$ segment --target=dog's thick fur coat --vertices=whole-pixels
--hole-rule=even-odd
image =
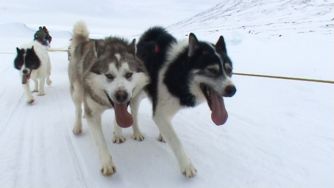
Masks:
[[[140,38],[137,45],[137,54],[144,62],[150,76],[151,81],[147,87],[147,94],[152,101],[153,109],[153,118],[161,133],[160,138],[161,140],[165,139],[172,149],[178,161],[182,173],[187,177],[192,177],[196,175],[197,171],[183,148],[180,140],[171,125],[171,120],[178,110],[185,107],[193,107],[206,100],[212,112],[211,117],[214,123],[218,125],[224,124],[227,119],[227,114],[222,96],[229,97],[233,96],[236,91],[235,87],[230,79],[232,74],[232,63],[227,54],[224,38],[221,36],[215,45],[204,41],[199,41],[193,33],[190,32],[188,41],[179,42],[170,34],[164,29],[160,27],[155,27],[146,31]]]
[[[30,80],[34,80],[34,88],[33,92],[38,92],[38,95],[41,96],[45,95],[45,91],[44,87],[46,82],[49,86],[51,83],[50,75],[51,73],[51,66],[50,59],[48,53],[47,48],[38,42],[34,41],[27,44],[23,45],[19,48],[16,47],[17,55],[14,61],[14,67],[20,71],[21,78],[24,90],[27,100],[28,105],[34,103],[34,99],[30,89]]]
[[[71,95],[75,106],[76,116],[73,131],[76,135],[82,133],[82,105],[84,106],[85,116],[98,149],[102,165],[101,172],[105,176],[113,174],[116,169],[109,152],[102,132],[101,123],[101,116],[104,111],[108,109],[113,108],[115,112],[115,127],[113,141],[116,143],[122,143],[125,139],[122,135],[120,126],[125,127],[133,126],[133,138],[140,141],[144,138],[137,125],[138,97],[142,90],[149,80],[144,66],[141,60],[135,56],[135,40],[130,44],[123,39],[115,37],[111,37],[104,39],[90,39],[88,30],[86,26],[83,22],[79,22],[74,25],[72,40],[69,49],[70,61],[68,69],[70,84]],[[128,103],[130,105],[133,118],[127,111]]]

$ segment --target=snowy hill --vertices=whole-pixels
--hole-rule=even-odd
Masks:
[[[23,2],[20,0],[13,0],[0,3],[0,24],[15,23],[23,23],[33,28],[43,24],[48,26],[52,29],[58,30],[71,31],[74,23],[79,20],[85,20],[91,27],[91,33],[95,36],[104,36],[112,34],[115,35],[136,35],[152,25],[162,25],[166,26],[174,23],[179,20],[192,15],[196,12],[202,11],[216,4],[217,0],[206,0],[204,4],[202,0],[183,1],[173,0],[162,0],[158,1],[152,0],[146,0],[145,2],[128,0],[117,1],[109,0],[101,0],[89,1],[73,0],[69,1],[63,0],[54,1],[36,0],[27,0]],[[34,6],[36,5],[45,5],[43,6]]]
[[[22,23],[10,23],[8,24],[0,24],[0,35],[3,36],[7,36],[9,35],[11,37],[32,37],[34,33],[36,31],[30,28],[26,25]],[[38,29],[37,27],[36,30]]]
[[[294,33],[310,33],[314,32],[326,34],[334,34],[334,2],[327,0],[251,0],[247,1],[237,0],[225,0],[215,6],[205,11],[199,13],[194,16],[176,23],[169,26],[171,30],[193,31],[194,32],[200,31],[212,33],[219,32],[234,31],[238,30],[247,33],[255,35],[272,35],[276,36]]]
[[[37,102],[33,105],[26,105],[17,70],[13,68],[15,47],[31,40],[33,33],[39,25],[47,25],[53,38],[51,47],[67,47],[73,23],[80,19],[86,21],[93,37],[101,37],[111,35],[119,35],[130,39],[137,36],[150,26],[159,24],[165,26],[181,40],[190,32],[194,32],[199,39],[205,39],[214,42],[223,34],[227,43],[227,48],[235,67],[235,71],[244,72],[317,78],[334,80],[334,63],[333,12],[334,4],[329,0],[254,0],[244,1],[223,0],[219,1],[209,0],[191,0],[133,1],[129,0],[115,1],[110,0],[80,1],[11,0],[0,3],[0,143],[0,188],[7,188],[97,188],[112,187],[123,188],[178,187],[201,188],[205,187],[250,188],[334,188],[334,99],[334,85],[234,76],[232,77],[238,91],[234,97],[224,100],[230,117],[224,126],[216,127],[211,121],[208,106],[203,104],[195,108],[180,111],[173,121],[175,129],[198,171],[198,175],[190,180],[183,177],[178,168],[177,163],[169,147],[157,141],[158,131],[152,120],[150,102],[144,99],[139,110],[139,125],[145,137],[143,142],[134,141],[131,137],[132,130],[124,129],[126,142],[120,145],[112,143],[112,124],[114,117],[112,110],[105,112],[102,121],[104,134],[117,169],[117,173],[111,177],[103,177],[100,172],[100,163],[95,144],[85,121],[83,127],[83,136],[73,136],[72,131],[74,116],[74,107],[69,94],[69,85],[67,75],[67,54],[62,52],[50,52],[52,67],[52,86],[46,88],[46,96],[35,96]]]

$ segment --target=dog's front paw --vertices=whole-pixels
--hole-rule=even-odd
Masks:
[[[44,96],[45,94],[45,92],[40,92],[36,95],[40,96]]]
[[[191,163],[187,164],[183,169],[182,167],[182,172],[185,177],[190,178],[194,177],[197,173],[197,172],[196,168],[191,164],[193,163]]]
[[[164,138],[160,133],[157,140],[160,142],[165,143],[166,143],[166,142]]]
[[[52,82],[49,78],[46,82],[48,86],[49,84],[49,87],[52,83]]]
[[[75,126],[72,131],[74,135],[80,135],[82,132],[82,128],[79,126]]]
[[[35,89],[31,92],[35,92],[34,93],[39,91],[37,90],[39,89]]]
[[[114,142],[112,143],[120,144],[126,141],[126,138],[122,135],[113,135],[112,141]]]
[[[103,164],[101,170],[102,175],[105,176],[110,176],[114,174],[115,172],[116,174],[116,166],[112,163],[114,162],[110,161],[108,162]]]
[[[29,104],[30,105],[34,103],[34,99],[32,98],[27,100],[27,104]]]
[[[139,132],[135,132],[134,134],[133,132],[132,138],[137,141],[143,141],[145,137]]]

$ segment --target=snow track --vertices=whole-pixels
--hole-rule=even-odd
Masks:
[[[33,26],[47,23],[53,36],[52,47],[67,47],[69,40],[70,26],[79,19],[85,19],[89,24],[93,36],[104,36],[117,34],[129,38],[141,32],[141,27],[149,23],[141,14],[129,10],[137,9],[151,17],[152,6],[162,5],[167,14],[155,14],[158,21],[164,22],[164,15],[169,15],[173,7],[185,6],[190,11],[189,4],[193,4],[197,10],[201,7],[200,0],[188,2],[170,1],[161,4],[153,0],[146,4],[129,1],[102,6],[108,1],[102,0],[86,4],[78,0],[73,1],[65,10],[58,10],[66,3],[62,1],[50,2],[50,10],[33,6],[37,1],[33,0],[21,1],[16,0],[0,4],[0,52],[9,52],[0,54],[0,188],[102,188],[106,187],[129,188],[201,188],[205,187],[252,188],[334,188],[334,99],[334,85],[258,78],[232,76],[238,91],[234,97],[224,100],[230,117],[225,125],[218,127],[211,122],[210,112],[206,103],[195,108],[180,111],[173,120],[174,127],[182,142],[198,171],[198,175],[190,180],[183,177],[172,152],[168,146],[157,141],[158,131],[151,118],[151,105],[147,99],[142,101],[139,111],[139,125],[145,137],[143,143],[131,139],[132,129],[124,129],[126,142],[120,145],[112,143],[112,125],[114,116],[112,110],[106,111],[102,119],[103,132],[118,172],[111,177],[103,177],[100,172],[100,162],[96,148],[85,120],[83,120],[83,134],[75,137],[72,132],[74,109],[69,93],[69,86],[67,74],[67,54],[62,52],[50,52],[52,67],[52,85],[45,88],[46,96],[35,96],[35,103],[31,106],[26,104],[17,70],[13,68],[15,47],[30,40]],[[224,34],[235,71],[240,72],[302,77],[334,80],[333,2],[324,0],[301,1],[283,0],[261,0],[241,1],[225,0],[210,9],[169,27],[170,31],[181,39],[192,30],[199,38],[215,42],[220,34]],[[101,11],[110,9],[116,4],[118,9],[110,16],[108,11],[100,15]],[[73,8],[79,1],[82,6],[79,11]],[[180,20],[170,16],[169,20]]]
[[[334,154],[333,102],[334,89],[331,85],[277,80],[269,80],[257,78],[233,77],[239,91],[235,97],[225,100],[229,113],[229,119],[226,125],[218,127],[211,123],[209,110],[206,104],[193,109],[180,111],[173,121],[176,130],[199,172],[198,176],[192,180],[186,180],[180,173],[170,148],[156,140],[158,132],[151,118],[151,106],[145,99],[140,106],[140,126],[146,138],[142,143],[131,139],[132,130],[128,129],[124,131],[127,141],[122,145],[113,144],[111,140],[113,115],[112,111],[107,111],[103,117],[103,129],[110,150],[117,168],[117,173],[111,177],[103,177],[100,173],[100,165],[96,147],[84,120],[83,135],[77,136],[72,135],[73,113],[73,105],[70,98],[67,74],[67,60],[66,53],[50,53],[53,67],[52,74],[53,85],[46,88],[46,96],[38,97],[33,105],[26,105],[17,73],[12,66],[13,55],[0,55],[4,62],[0,66],[0,70],[3,74],[0,93],[0,111],[3,116],[0,120],[0,186],[5,188],[24,187],[113,187],[201,187],[209,185],[213,187],[326,187],[330,188],[334,183],[332,176],[334,172],[332,158]],[[247,55],[247,48],[238,45],[230,47],[232,55],[236,51]],[[325,50],[317,53],[324,57],[321,53],[329,53]],[[309,75],[314,74],[306,70]],[[245,61],[241,59],[241,65]]]

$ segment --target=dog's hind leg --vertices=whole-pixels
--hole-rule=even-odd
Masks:
[[[108,176],[112,175],[116,172],[116,168],[109,153],[107,145],[102,131],[101,124],[101,112],[95,112],[97,111],[93,112],[90,112],[93,114],[90,114],[86,113],[86,117],[89,127],[90,125],[92,135],[95,142],[97,146],[100,158],[102,165],[101,172],[104,176]]]
[[[23,84],[23,86],[24,92],[27,98],[27,102],[28,104],[32,104],[34,101],[34,99],[30,90],[30,88],[29,79],[26,84]]]
[[[132,99],[130,103],[131,111],[133,118],[133,124],[132,126],[133,130],[133,134],[132,138],[135,140],[139,141],[143,141],[144,139],[144,137],[139,128],[138,123],[138,110],[140,102],[142,98],[141,98],[140,94],[139,94]]]
[[[46,81],[47,85],[51,85],[52,83],[51,78],[50,80],[51,70],[51,63],[49,58],[48,57],[48,61],[47,66],[48,64],[47,69],[47,77]]]
[[[171,121],[168,117],[167,119],[164,111],[161,111],[157,110],[154,116],[154,120],[158,127],[162,136],[167,140],[165,141],[169,144],[177,159],[182,173],[187,177],[189,178],[195,176],[197,172],[191,161],[186,154],[181,143],[172,126],[171,125]]]
[[[114,123],[113,137],[112,139],[113,143],[121,144],[122,143],[126,141],[126,138],[123,136],[122,129],[117,123],[115,118]]]
[[[49,84],[49,87],[52,83],[51,78],[50,80],[50,76],[48,76],[46,82],[48,86]]]
[[[82,108],[83,98],[83,94],[79,88],[78,88],[79,86],[78,85],[74,86],[75,85],[71,86],[71,95],[73,102],[75,106],[75,121],[73,129],[73,134],[78,135],[82,133]]]
[[[45,95],[45,89],[44,91],[45,82],[45,78],[43,77],[39,79],[39,85],[37,86],[39,86],[38,90],[38,94],[36,95],[41,96]]]

